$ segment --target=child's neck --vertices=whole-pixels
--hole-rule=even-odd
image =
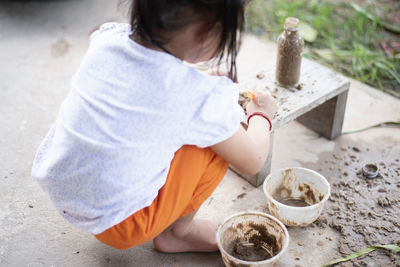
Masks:
[[[194,24],[190,24],[183,29],[178,32],[174,33],[167,43],[162,46],[164,49],[154,44],[152,44],[144,40],[137,36],[132,35],[130,38],[141,45],[150,49],[162,52],[168,52],[174,56],[184,61],[192,63],[196,62],[201,61],[201,53],[203,46],[200,40],[198,32],[201,25],[198,23]]]

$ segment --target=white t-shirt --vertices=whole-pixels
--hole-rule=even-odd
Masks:
[[[69,94],[61,106],[57,119],[37,151],[32,170],[32,175],[50,197],[60,214],[73,225],[90,233],[98,234],[119,223],[137,211],[150,205],[165,182],[174,153],[184,145],[195,145],[202,148],[211,146],[229,138],[235,133],[244,117],[244,112],[238,104],[238,87],[226,77],[209,76],[185,64],[180,60],[168,54],[146,48],[136,43],[129,38],[131,31],[130,24],[106,23],[92,35],[89,49],[72,81]]]

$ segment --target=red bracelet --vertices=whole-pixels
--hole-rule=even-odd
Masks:
[[[269,123],[270,127],[269,126],[269,131],[273,130],[272,129],[272,123],[269,117],[265,114],[261,112],[256,112],[252,113],[252,114],[248,116],[247,123],[248,125],[250,120],[253,116],[260,116],[266,119]]]

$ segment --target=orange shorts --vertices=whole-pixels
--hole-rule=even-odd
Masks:
[[[118,249],[126,249],[146,242],[153,239],[166,229],[170,225],[178,219],[198,209],[201,205],[212,193],[225,175],[228,167],[228,163],[209,148],[201,149],[195,146],[189,146],[187,145],[182,147],[176,152],[171,164],[165,185],[159,191],[158,195],[151,205],[138,211],[120,223],[95,236],[100,241],[108,245]]]

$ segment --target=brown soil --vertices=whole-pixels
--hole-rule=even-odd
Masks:
[[[258,73],[256,76],[257,79],[264,79],[265,78],[265,74],[261,73]]]
[[[318,171],[330,181],[331,187],[331,197],[327,203],[322,216],[313,225],[324,228],[328,226],[340,232],[340,237],[338,250],[343,256],[363,249],[369,246],[379,244],[395,244],[400,241],[400,146],[396,140],[385,138],[374,140],[373,144],[363,144],[358,142],[356,148],[351,144],[346,143],[343,137],[333,152],[325,152],[319,155],[319,161],[315,163],[303,163],[304,166]],[[389,251],[377,250],[367,255],[336,266],[363,266],[367,263],[373,266],[399,266],[400,255]],[[364,177],[362,173],[362,167],[367,163],[371,162],[379,166],[379,173],[378,177],[371,179]]]
[[[239,95],[239,101],[238,101],[242,108],[245,110],[248,103],[250,103],[251,100],[246,96],[246,92],[240,92]]]
[[[269,233],[264,225],[255,224],[249,223],[250,229],[245,233],[244,238],[238,238],[233,241],[229,246],[227,250],[228,253],[238,259],[248,261],[262,261],[270,258],[274,256],[279,253],[281,247],[275,237]]]
[[[296,207],[303,207],[310,206],[310,204],[306,202],[306,201],[302,199],[288,198],[284,198],[282,199],[278,199],[276,200],[285,205]]]
[[[373,172],[372,173],[377,171],[377,166],[373,164],[368,164],[366,165],[365,166],[365,170],[369,172]]]
[[[289,181],[293,180],[294,175],[292,169],[287,169],[283,175],[282,184],[277,188],[275,192],[272,193],[273,198],[283,204],[289,205],[281,201],[286,201],[287,203],[292,202],[293,205],[297,202],[298,205],[309,206],[317,203],[321,201],[324,197],[321,193],[313,189],[310,185],[302,183],[298,185],[298,189],[302,194],[301,196],[295,199],[292,196],[292,189],[290,185],[289,187],[290,182]]]
[[[303,87],[303,83],[299,83],[295,88],[298,90],[301,90]]]

